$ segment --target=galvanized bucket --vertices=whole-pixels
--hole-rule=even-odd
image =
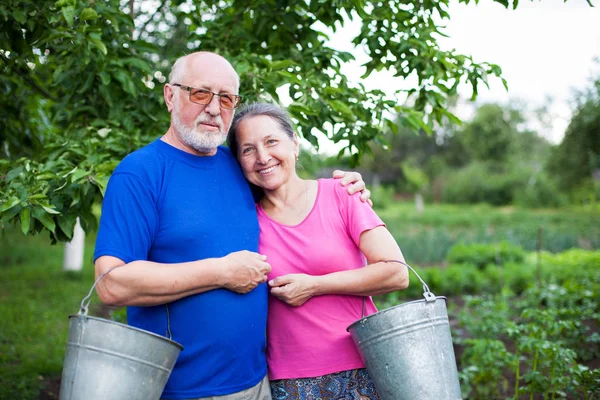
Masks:
[[[398,261],[393,261],[406,265],[419,279],[423,285],[424,299],[410,302],[387,309],[365,317],[363,308],[363,318],[350,325],[348,329],[365,363],[368,372],[382,400],[454,400],[461,399],[461,393],[445,301],[445,297],[436,297],[416,272],[408,264]]]
[[[78,315],[71,315],[59,397],[60,400],[159,400],[179,354],[183,348],[180,344],[159,335],[109,320],[87,316],[89,300],[97,283],[109,270],[98,278],[82,302]]]

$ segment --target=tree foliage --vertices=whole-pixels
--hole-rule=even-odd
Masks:
[[[472,57],[441,49],[436,40],[443,35],[439,24],[448,18],[448,0],[415,2],[354,0],[350,1],[223,0],[219,1],[165,0],[148,10],[148,1],[6,0],[0,6],[0,154],[0,223],[19,223],[24,234],[49,231],[53,240],[70,239],[76,215],[81,217],[86,231],[96,226],[90,205],[99,199],[114,166],[126,154],[156,138],[167,129],[168,115],[162,103],[162,87],[173,59],[197,49],[215,51],[230,59],[241,75],[241,92],[247,100],[278,101],[282,86],[292,101],[288,108],[302,135],[316,146],[316,133],[321,132],[333,141],[346,143],[343,151],[356,163],[361,155],[370,151],[370,143],[382,140],[383,132],[397,121],[410,128],[430,131],[434,124],[458,119],[448,111],[447,102],[462,81],[472,85],[474,98],[480,84],[487,85],[487,78],[502,74],[498,65],[476,62]],[[364,65],[364,76],[386,68],[398,78],[415,83],[411,89],[391,95],[350,82],[340,70],[354,55],[328,47],[326,30],[335,31],[349,19],[360,21],[362,29],[351,41],[365,50],[369,59]],[[496,0],[507,7],[516,7],[518,1]]]
[[[431,136],[422,131],[416,134],[405,128],[386,134],[390,147],[387,151],[381,148],[374,148],[374,157],[366,157],[360,169],[367,180],[376,174],[377,178],[370,181],[394,186],[400,192],[423,192],[437,201],[442,200],[454,203],[472,203],[485,202],[497,205],[506,205],[516,202],[521,205],[534,207],[559,205],[562,201],[555,183],[544,169],[551,150],[551,145],[536,133],[528,129],[524,123],[526,110],[519,105],[483,104],[477,108],[471,120],[458,127],[438,127]]]
[[[473,119],[466,125],[460,134],[460,139],[464,146],[473,160],[504,162],[509,155],[510,146],[518,132],[517,125],[523,122],[523,118],[517,110],[506,109],[497,104],[487,104],[479,107]]]
[[[587,186],[593,187],[593,173],[600,174],[600,74],[591,83],[590,87],[577,96],[574,114],[567,128],[564,139],[554,151],[548,166],[549,170],[558,178],[561,188],[570,191]],[[600,191],[595,195],[600,197]]]

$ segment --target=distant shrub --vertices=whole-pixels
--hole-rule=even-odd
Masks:
[[[592,287],[600,289],[600,251],[590,251],[578,249],[574,249],[559,254],[543,253],[540,260],[540,273],[538,281],[537,255],[533,253],[520,261],[508,261],[501,266],[489,263],[482,268],[478,268],[472,263],[451,264],[447,267],[415,267],[416,271],[428,286],[431,292],[438,296],[446,296],[480,294],[495,294],[504,292],[520,295],[541,283],[547,285],[551,284],[562,285],[576,292],[579,287]],[[414,274],[410,272],[410,284],[407,289],[382,296],[378,296],[377,301],[379,306],[388,307],[410,300],[422,299],[422,285]],[[583,289],[581,296],[593,297],[596,293]]]
[[[534,208],[541,207],[560,207],[567,204],[567,199],[565,195],[560,192],[555,182],[545,174],[540,174],[532,184],[527,184],[523,187],[514,191],[513,199],[515,204],[524,207]]]
[[[377,185],[379,186],[374,186],[371,190],[371,199],[377,209],[386,209],[395,203],[395,189],[391,186]]]
[[[447,259],[450,263],[457,264],[471,264],[476,266],[481,269],[490,264],[503,264],[507,262],[522,262],[525,257],[525,251],[520,247],[504,241],[499,243],[485,244],[476,243],[470,244],[457,244],[452,247],[447,255]]]
[[[569,198],[573,204],[588,205],[598,205],[600,202],[600,184],[597,180],[589,179],[584,179],[578,186],[569,192]]]
[[[442,193],[443,201],[451,203],[473,204],[483,202],[498,206],[516,204],[520,206],[532,208],[541,207],[559,207],[567,204],[567,197],[561,193],[554,179],[546,173],[535,173],[527,169],[516,168],[511,171],[505,171],[492,163],[480,162],[475,162],[459,170],[449,172]],[[589,189],[583,197],[590,198]]]
[[[480,293],[486,284],[484,276],[475,265],[465,264],[467,265],[450,265],[445,271],[445,278],[443,281],[443,287],[440,291],[440,294],[449,293],[455,293],[463,295]]]
[[[532,265],[509,263],[503,266],[505,285],[508,289],[519,296],[522,293],[536,282],[536,272]]]
[[[568,280],[590,280],[600,284],[600,251],[593,252],[580,249],[572,249],[558,254],[546,253],[542,253],[541,257],[542,273],[542,278],[557,283],[561,284]]]
[[[515,182],[514,177],[494,170],[493,166],[482,162],[474,162],[448,176],[442,192],[442,201],[452,203],[487,203],[495,205],[507,205],[512,203],[513,197],[513,189],[521,182]]]

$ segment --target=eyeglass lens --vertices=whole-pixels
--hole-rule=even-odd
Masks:
[[[202,104],[208,104],[212,100],[213,92],[201,90],[191,91],[191,97],[193,101]],[[236,105],[236,100],[233,96],[225,94],[218,94],[221,106],[225,108],[234,108]]]

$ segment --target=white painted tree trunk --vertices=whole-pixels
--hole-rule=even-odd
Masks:
[[[66,243],[65,246],[63,269],[65,271],[80,271],[83,265],[85,242],[85,233],[79,222],[79,218],[77,218],[75,226],[72,240]]]
[[[415,196],[415,203],[416,209],[418,213],[422,213],[424,210],[424,202],[423,197],[421,193],[417,193]]]

